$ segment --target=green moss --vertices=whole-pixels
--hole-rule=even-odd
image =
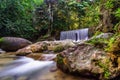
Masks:
[[[4,38],[0,38],[0,43],[4,41]]]
[[[2,38],[0,38],[0,42],[1,42],[5,39]]]
[[[115,34],[109,41],[109,42],[105,50],[109,52],[112,52],[115,53],[113,52],[118,53],[120,52],[120,45],[119,47],[120,41],[120,34]]]
[[[94,37],[98,36],[98,35],[103,33],[104,32],[96,31],[94,35]]]
[[[119,32],[120,26],[120,22],[116,24],[114,28],[114,29],[118,34]]]
[[[57,63],[59,64],[63,64],[64,62],[63,63],[63,59],[62,55],[57,55]]]
[[[64,50],[64,47],[61,45],[59,45],[55,47],[53,51],[56,52],[60,52]]]
[[[96,36],[97,36],[103,32],[97,31],[96,32],[91,40],[87,41],[87,43],[94,44],[100,43],[104,40],[100,38],[96,38]]]
[[[109,42],[106,48],[105,47],[105,51],[109,51],[108,52],[113,50],[111,50],[113,45],[113,44],[115,41],[115,37],[112,37],[109,41]]]
[[[94,38],[86,42],[93,45],[96,47],[103,48],[104,50],[108,43],[108,40],[100,38]]]
[[[109,65],[109,60],[105,60],[107,61],[104,63],[102,61],[98,61],[97,64],[99,67],[100,67],[104,70],[103,74],[103,78],[108,79],[109,78],[111,74],[109,70],[109,66],[108,63]]]

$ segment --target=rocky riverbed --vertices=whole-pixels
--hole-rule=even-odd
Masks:
[[[87,78],[79,77],[79,76],[73,76],[73,75],[67,74],[58,69],[54,70],[53,71],[51,70],[51,71],[49,71],[48,73],[45,74],[46,74],[39,77],[39,80],[92,80],[92,79],[86,79]],[[7,64],[17,59],[17,57],[15,55],[10,55],[15,53],[6,53],[6,54],[0,54],[0,71],[2,68],[5,67],[7,63]],[[25,78],[24,77],[20,77],[18,80],[25,80]],[[13,80],[9,78],[6,79],[6,78],[3,79],[2,80]],[[35,78],[34,80],[36,80]],[[12,73],[11,73],[12,74]],[[1,80],[1,79],[0,80]]]
[[[17,56],[26,56],[32,58],[36,60],[43,61],[53,61],[57,62],[57,66],[59,69],[48,72],[46,74],[39,77],[39,80],[92,80],[101,80],[112,79],[114,80],[114,78],[120,75],[120,54],[119,56],[120,48],[119,44],[120,42],[120,36],[116,37],[112,37],[112,34],[110,33],[104,33],[90,39],[86,41],[74,42],[70,40],[56,41],[40,41],[22,48],[23,49],[18,49],[16,52],[12,53],[6,53],[0,54],[1,58],[0,58],[3,63],[7,64],[6,62],[12,61]],[[112,40],[114,40],[112,44],[112,45],[108,42]],[[9,54],[9,58],[3,57],[1,56],[8,56]],[[5,65],[1,63],[1,66]],[[19,40],[18,41],[19,43]]]

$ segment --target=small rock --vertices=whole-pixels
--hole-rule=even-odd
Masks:
[[[47,61],[54,60],[56,58],[56,54],[42,54],[42,55],[39,59],[39,60],[43,60]]]
[[[3,51],[1,48],[0,50],[0,54],[6,53],[6,51]]]

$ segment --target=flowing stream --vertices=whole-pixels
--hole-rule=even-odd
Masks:
[[[74,76],[64,73],[58,69],[56,69],[56,63],[53,61],[38,61],[31,58],[25,57],[17,57],[13,55],[9,54],[11,55],[5,54],[0,54],[0,80],[91,80],[89,79],[88,79],[80,77]]]

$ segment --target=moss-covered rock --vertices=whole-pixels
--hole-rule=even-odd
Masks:
[[[90,44],[92,44],[96,47],[97,47],[101,48],[106,49],[107,45],[108,47],[109,41],[113,36],[115,34],[111,33],[101,33],[99,34],[99,32],[97,33],[91,38],[87,41],[86,42]],[[98,33],[99,35],[97,35]]]
[[[68,49],[63,51],[64,52],[60,52],[57,56],[57,64],[60,69],[64,71],[66,71],[70,73],[73,73],[79,75],[85,76],[89,77],[88,76],[100,79],[110,79],[118,75],[119,72],[115,72],[120,70],[117,68],[119,67],[112,67],[114,66],[114,62],[112,62],[111,57],[109,54],[104,51],[104,49],[102,49],[91,44],[81,43],[83,44],[80,44],[76,46],[69,48]]]
[[[120,55],[120,35],[116,35],[109,40],[108,49],[107,47],[108,52],[114,53],[115,54]]]

